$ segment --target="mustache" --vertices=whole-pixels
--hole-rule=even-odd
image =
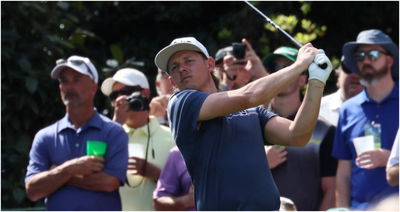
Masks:
[[[370,69],[375,70],[373,66],[369,64],[365,64],[361,69],[362,70],[366,69]]]
[[[67,99],[73,97],[79,97],[79,94],[75,91],[67,91],[65,95],[65,99],[66,97]]]

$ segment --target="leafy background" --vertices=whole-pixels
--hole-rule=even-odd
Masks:
[[[143,1],[137,2],[8,2],[1,1],[1,210],[42,209],[43,201],[32,202],[27,199],[24,188],[24,178],[28,161],[28,153],[34,136],[37,131],[62,117],[65,111],[60,99],[57,82],[51,79],[49,74],[57,59],[75,54],[90,57],[100,74],[100,83],[119,68],[128,66],[138,68],[146,74],[153,89],[156,70],[153,60],[156,53],[176,37],[194,36],[204,44],[213,56],[218,49],[247,37],[261,58],[281,45],[293,45],[243,2],[214,2],[210,1],[180,2]],[[358,2],[287,2],[252,2],[262,11],[302,43],[312,42],[316,47],[324,49],[336,66],[341,55],[341,48],[345,42],[354,40],[361,30],[378,28],[389,34],[397,44],[399,37],[399,2],[374,1]],[[110,110],[109,102],[99,91],[94,102],[98,110],[107,115]],[[336,79],[332,76],[328,82],[326,93],[334,92]]]

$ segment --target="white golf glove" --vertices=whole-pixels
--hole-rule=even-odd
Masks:
[[[309,80],[314,79],[316,79],[326,84],[326,80],[327,80],[332,70],[332,65],[328,57],[327,57],[322,49],[317,50],[319,51],[315,57],[313,62],[310,65],[308,70],[309,72]],[[323,65],[321,64],[326,64],[326,68],[325,66],[323,70],[319,65]]]

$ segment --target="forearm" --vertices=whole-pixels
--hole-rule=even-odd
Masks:
[[[66,171],[65,166],[58,166],[56,168],[36,174],[27,182],[25,186],[27,195],[32,201],[36,201],[40,199],[48,196],[57,190],[66,183],[70,179],[72,175]]]
[[[94,173],[89,175],[83,176],[75,176],[70,179],[67,184],[71,186],[73,186],[84,189],[93,191],[110,192],[114,191],[119,188],[120,182],[120,180],[116,177],[115,177],[103,172],[97,172],[99,173]]]
[[[328,177],[322,177],[321,181],[321,185],[323,194],[323,196],[319,210],[324,211],[328,210],[330,208],[334,208],[335,206],[335,180],[336,180],[334,176],[330,176]]]
[[[350,186],[351,178],[351,161],[345,160],[339,160],[338,165],[338,167],[336,177],[336,188],[335,195],[336,203],[336,207],[340,207],[349,208],[350,206],[350,190],[351,184]]]
[[[336,207],[340,207],[349,208],[350,206],[350,197],[349,182],[340,180],[337,181],[337,186],[335,194],[336,203]]]
[[[185,196],[176,197],[172,196],[164,196],[153,200],[155,209],[157,210],[168,211],[172,211],[185,210],[189,208],[194,207],[194,200],[187,195],[183,195]]]
[[[202,106],[199,115],[199,120],[208,120],[217,117],[229,114],[249,108],[258,106],[268,102],[284,88],[290,83],[293,82],[300,73],[301,65],[292,64],[292,66],[287,67],[280,71],[254,81],[239,89],[222,92],[213,93],[207,97]]]
[[[161,171],[161,169],[150,163],[147,163],[146,174],[145,172],[145,177],[149,178],[155,181],[157,181],[160,175]]]
[[[389,184],[389,185],[394,186],[399,185],[399,164],[395,165],[391,167],[387,168],[386,172],[387,174],[387,180]]]
[[[294,82],[302,71],[306,68],[296,63],[290,66],[272,74],[267,77],[263,77],[255,81],[255,83],[251,83],[238,90],[240,92],[245,93],[249,93],[250,101],[251,106],[257,106],[269,101],[290,84]]]
[[[320,105],[321,99],[325,85],[325,84],[318,80],[313,79],[309,81],[305,96],[303,101],[300,107],[294,120],[289,128],[293,139],[298,141],[297,145],[301,146],[306,144],[309,140],[311,136],[317,121]]]

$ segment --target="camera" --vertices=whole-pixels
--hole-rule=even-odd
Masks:
[[[239,59],[243,59],[245,55],[245,51],[246,47],[245,44],[241,43],[232,43],[232,54],[235,58]]]
[[[139,92],[135,92],[126,98],[126,99],[129,105],[129,109],[132,111],[143,111],[151,109],[149,107],[149,105],[150,101]]]

